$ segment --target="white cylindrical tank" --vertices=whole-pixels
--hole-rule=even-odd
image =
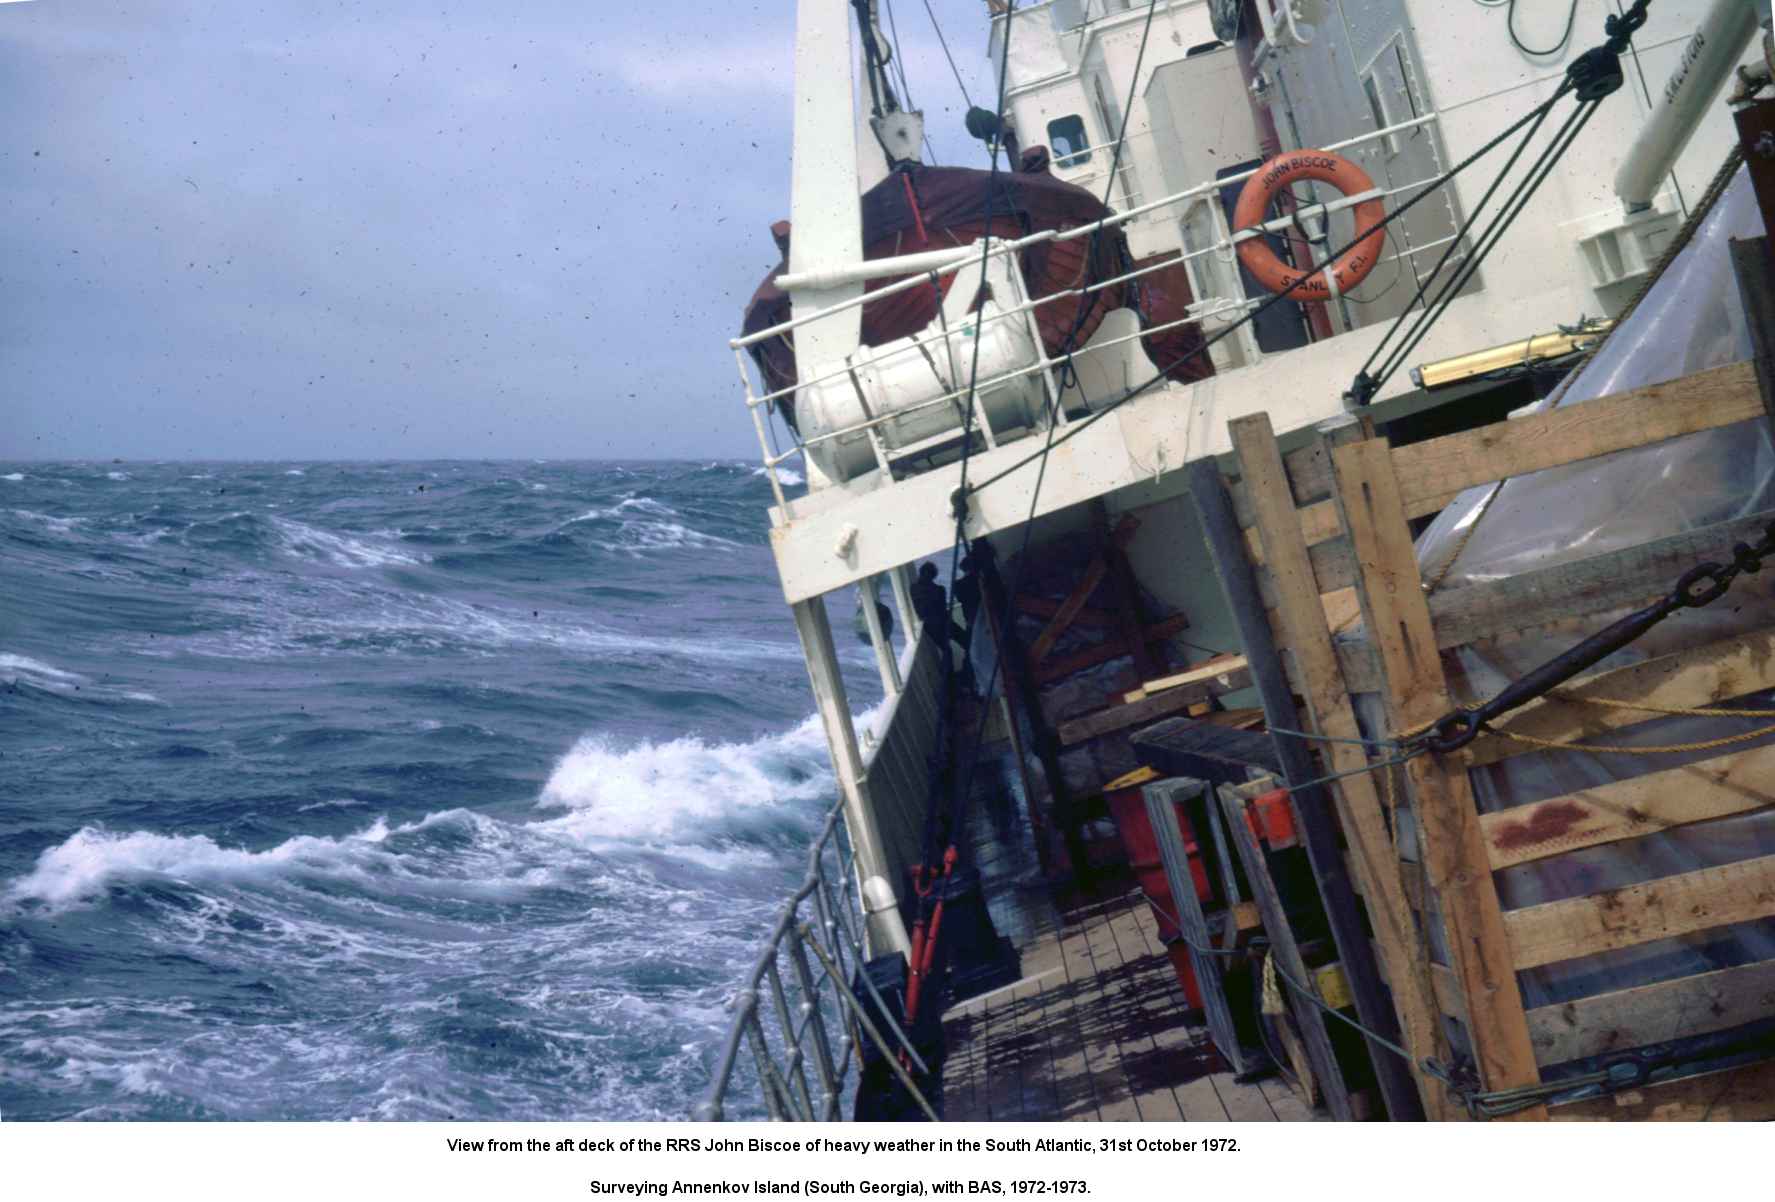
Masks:
[[[1042,355],[1024,314],[1008,316],[990,299],[979,312],[950,322],[947,331],[933,326],[916,335],[874,347],[862,347],[848,359],[849,370],[798,390],[795,401],[797,426],[811,458],[832,480],[846,481],[880,466],[867,433],[872,424],[886,451],[902,450],[961,428],[965,414],[969,379],[979,381],[973,421],[989,423],[995,434],[1035,425],[1044,405],[1040,370],[998,379],[1036,364]],[[979,330],[978,365],[975,369],[975,331]],[[938,399],[958,390],[963,394],[948,400]]]

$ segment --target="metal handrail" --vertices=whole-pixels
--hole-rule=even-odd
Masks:
[[[749,1050],[764,1108],[771,1121],[832,1121],[842,1117],[848,1080],[858,1039],[855,1017],[865,1036],[898,1065],[901,1055],[920,1073],[927,1071],[924,1062],[867,975],[858,972],[867,959],[863,939],[864,915],[855,884],[855,855],[842,820],[842,801],[833,806],[809,852],[807,875],[785,904],[732,1003],[732,1021],[718,1057],[711,1085],[691,1116],[699,1121],[725,1121],[727,1098],[735,1087],[742,1049]],[[848,981],[860,977],[884,1026],[869,1022]],[[761,991],[767,996],[775,1031],[762,1014]]]
[[[1038,244],[1070,241],[1127,225],[1173,205],[1182,213],[1204,199],[1263,171],[1261,165],[1223,178],[1207,181],[1154,200],[1136,204],[1098,220],[1062,230],[1039,230],[1014,239],[992,239],[984,249],[977,245],[955,248],[955,260],[932,269],[930,253],[868,261],[839,268],[880,280],[906,269],[906,275],[816,311],[792,315],[781,323],[729,340],[763,456],[765,471],[778,507],[788,504],[776,466],[819,442],[867,434],[912,410],[900,411],[845,428],[829,431],[773,454],[765,416],[778,403],[803,388],[837,379],[849,372],[849,364],[830,368],[814,380],[800,380],[786,388],[754,390],[745,352],[760,343],[783,336],[802,325],[921,286],[928,286],[941,269],[1018,253]],[[975,322],[976,335],[990,321],[1011,319],[1070,297],[1080,297],[1168,267],[1234,252],[1239,242],[1292,224],[1300,214],[1267,222],[1252,230],[1226,231],[1209,245],[1181,251],[1116,278],[1027,300]],[[1327,151],[1343,151],[1438,122],[1441,115],[1432,112],[1321,147]],[[1039,362],[1007,373],[999,379],[951,390],[912,409],[950,403],[981,388],[1051,368],[1057,360],[1045,357]],[[1321,217],[1378,197],[1389,197],[1432,181],[1418,181],[1310,206],[1302,212]],[[1197,313],[1197,317],[1245,311],[1258,301],[1245,293],[1242,278],[1231,281],[1236,295],[1224,297],[1201,296],[1198,300],[1211,313]],[[1430,248],[1414,247],[1404,253],[1412,257]]]

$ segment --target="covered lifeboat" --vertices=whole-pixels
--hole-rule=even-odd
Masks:
[[[1016,173],[915,164],[891,174],[861,197],[866,260],[971,244],[984,235],[1013,240],[1040,230],[1063,230],[1088,225],[1113,214],[1095,195],[1051,175],[1045,146],[1026,150]],[[1070,334],[1075,347],[1086,344],[1108,312],[1121,307],[1134,310],[1149,333],[1141,339],[1147,354],[1173,380],[1186,383],[1213,374],[1198,325],[1185,320],[1192,297],[1184,266],[1174,263],[1124,283],[1077,296],[1064,296],[1034,309],[1044,349],[1051,356],[1063,352]],[[1115,227],[1089,237],[1035,244],[1021,252],[1020,267],[1031,297],[1038,299],[1124,276],[1150,263],[1131,259],[1123,231]],[[863,305],[861,336],[864,346],[877,347],[918,332],[935,320],[940,299],[929,289],[911,288]],[[783,259],[758,287],[746,308],[742,332],[750,334],[789,320],[792,299],[773,282],[788,266],[791,229],[786,220],[771,227]],[[769,392],[797,385],[792,335],[785,334],[750,348]],[[779,401],[786,420],[795,427],[792,396]],[[946,296],[954,274],[939,276],[938,288]],[[903,276],[870,282],[866,290],[876,291]]]

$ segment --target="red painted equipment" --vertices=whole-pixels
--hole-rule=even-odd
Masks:
[[[1246,824],[1259,842],[1267,842],[1272,851],[1298,846],[1299,841],[1291,806],[1288,789],[1276,789],[1250,800],[1245,811]]]
[[[1175,917],[1177,908],[1145,807],[1142,787],[1160,775],[1150,768],[1141,768],[1111,782],[1105,789],[1105,797],[1136,878],[1151,907],[1180,984],[1192,1008],[1201,1009],[1204,1000]],[[1212,892],[1206,869],[1188,817],[1180,808],[1177,816],[1187,852],[1193,886],[1199,899],[1211,900]]]

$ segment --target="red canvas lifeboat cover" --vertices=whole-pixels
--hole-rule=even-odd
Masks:
[[[1043,229],[1068,230],[1099,221],[1113,212],[1087,191],[1048,174],[1045,147],[1025,153],[1025,169],[1015,173],[921,165],[890,175],[861,198],[866,260],[971,244],[984,234],[1012,240]],[[1180,264],[1083,297],[1063,297],[1034,310],[1047,354],[1060,352],[1077,322],[1074,347],[1086,343],[1109,310],[1134,307],[1148,327],[1182,319],[1191,300],[1186,273]],[[1121,276],[1134,269],[1122,231],[1113,228],[1091,236],[1031,246],[1020,254],[1020,266],[1033,299]],[[862,344],[875,347],[920,331],[935,320],[940,297],[929,288],[913,288],[863,305]],[[1148,355],[1174,379],[1187,382],[1213,374],[1206,354],[1193,354],[1203,342],[1198,326],[1190,322],[1143,338]],[[791,298],[773,284],[776,276],[788,268],[790,223],[778,222],[771,228],[783,257],[754,293],[745,311],[743,333],[750,334],[790,319]],[[769,391],[792,387],[796,381],[792,337],[786,334],[751,348]],[[954,274],[939,276],[938,291],[946,294]],[[902,277],[869,282],[865,291],[874,291]],[[785,397],[782,408],[793,426],[793,407]]]

